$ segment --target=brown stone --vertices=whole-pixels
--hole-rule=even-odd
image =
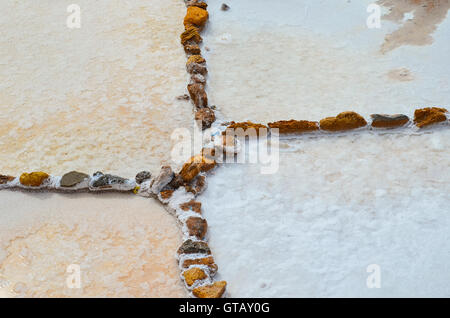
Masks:
[[[432,107],[430,108],[417,109],[414,114],[414,123],[415,123],[417,127],[421,128],[429,126],[438,123],[446,121],[447,119],[446,113],[448,112],[447,109],[443,108]]]
[[[269,123],[268,126],[272,129],[279,129],[279,134],[298,134],[316,131],[319,130],[318,122],[312,121],[300,120],[302,121],[292,120],[287,121],[280,121]]]
[[[200,108],[207,107],[208,103],[208,100],[204,85],[199,83],[188,84],[188,90],[192,101],[194,105],[198,108]]]
[[[194,236],[198,238],[198,239],[202,239],[205,237],[207,230],[207,222],[206,220],[199,217],[190,217],[186,220],[186,224],[190,236]]]
[[[191,201],[184,203],[180,204],[180,208],[184,211],[193,211],[198,213],[201,214],[201,202],[195,201],[196,200],[191,200]]]
[[[204,76],[208,71],[206,66],[205,63],[201,63],[191,62],[186,64],[186,69],[188,73],[192,75],[199,74]],[[193,78],[192,81],[196,82]]]
[[[199,46],[195,44],[191,45],[188,44],[184,46],[184,49],[186,54],[199,55],[201,52],[201,50]]]
[[[371,126],[377,128],[394,128],[401,127],[408,123],[409,121],[409,117],[405,115],[398,114],[394,115],[378,114],[372,114],[371,117],[372,118],[372,122]]]
[[[328,131],[341,131],[350,130],[363,127],[367,125],[366,120],[360,115],[355,112],[347,111],[348,112],[343,112],[339,114],[335,117],[331,117],[325,118],[320,121],[320,129]]]
[[[206,158],[214,159],[216,154],[215,149],[213,148],[203,148],[201,153],[202,155],[208,157]]]
[[[209,16],[208,11],[203,8],[196,6],[191,6],[187,8],[187,13],[184,19],[184,24],[185,28],[186,28],[190,26],[195,26],[201,28],[205,25],[207,21]]]
[[[180,35],[181,43],[183,46],[187,45],[198,44],[202,42],[202,38],[199,33],[198,28],[197,28],[193,26],[190,26],[186,28],[186,30]]]
[[[199,298],[221,298],[224,293],[225,292],[227,283],[224,281],[220,281],[214,283],[210,285],[206,285],[195,288],[193,291],[194,296],[198,297]]]
[[[191,286],[197,281],[207,278],[207,274],[202,269],[197,267],[194,267],[187,270],[183,273],[183,276],[187,285],[190,286]]]
[[[171,198],[173,194],[174,190],[165,190],[160,192],[160,195],[163,200],[167,200]]]
[[[202,241],[194,241],[189,239],[184,242],[183,243],[178,250],[178,254],[211,254],[211,251],[207,243]]]
[[[192,194],[197,195],[203,192],[206,186],[206,177],[202,175],[198,175],[191,183],[192,184],[185,185],[186,191],[189,192],[194,193]]]
[[[49,176],[47,173],[43,172],[33,172],[31,173],[23,173],[20,177],[20,183],[25,186],[36,187],[41,186],[42,184]]]
[[[170,189],[177,189],[183,185],[184,183],[184,182],[180,174],[176,173],[175,172],[174,177],[170,183],[166,186]]]
[[[254,123],[250,121],[236,123],[233,120],[227,128],[228,132],[223,132],[223,134],[234,135],[240,136],[242,131],[245,135],[245,133],[249,133],[253,128],[252,134],[254,131],[258,137],[260,134],[264,135],[267,133],[267,129],[268,127],[262,124]]]
[[[14,180],[16,178],[11,176],[5,175],[0,175],[0,184],[5,184]]]
[[[201,126],[202,130],[206,129],[211,127],[212,124],[216,119],[214,111],[208,107],[203,107],[205,108],[198,109],[195,113],[195,120],[199,122],[201,122]]]
[[[204,265],[208,267],[213,274],[217,272],[218,268],[217,264],[215,264],[215,262],[212,256],[207,257],[194,259],[187,259],[183,261],[182,266],[183,268],[187,268],[193,265]]]
[[[213,160],[201,155],[193,156],[188,162],[186,162],[183,166],[180,172],[181,176],[185,182],[190,182],[201,172],[206,172],[214,168],[217,163]]]

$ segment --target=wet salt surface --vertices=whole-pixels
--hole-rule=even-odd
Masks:
[[[412,23],[404,25],[391,17],[382,18],[381,29],[369,29],[365,23],[368,17],[367,6],[374,1],[328,1],[288,0],[281,3],[267,0],[227,1],[231,9],[225,12],[220,10],[222,1],[213,0],[209,2],[210,22],[205,34],[205,45],[211,50],[206,54],[209,70],[209,95],[211,103],[216,105],[228,120],[267,122],[286,119],[303,119],[316,120],[348,110],[354,110],[367,117],[373,113],[404,113],[411,116],[415,108],[438,105],[449,106],[450,96],[449,74],[450,68],[447,58],[450,54],[450,19],[435,18],[435,11],[430,12],[428,17],[419,3],[411,4],[421,14],[419,22],[432,26],[436,25],[436,31],[432,32],[427,28],[419,29],[416,33],[430,32],[427,43],[412,47],[403,33],[395,31],[411,28]],[[381,52],[388,34],[394,34],[392,42],[398,41],[389,52]],[[441,10],[445,12],[449,6],[442,5]],[[389,4],[396,8],[390,1],[381,2]],[[388,13],[387,6],[382,13]]]
[[[174,218],[165,211],[163,207],[154,200],[133,196],[117,194],[104,194],[100,195],[84,194],[67,195],[44,193],[29,193],[2,191],[0,195],[1,206],[0,213],[0,297],[186,297],[187,295],[179,277],[179,271],[175,256],[176,251],[181,242],[181,234]],[[70,264],[79,264],[81,272],[81,289],[69,289],[66,281],[70,275],[66,270]]]
[[[208,188],[201,198],[205,216],[208,220],[210,245],[220,269],[220,277],[229,281],[228,290],[231,297],[391,297],[406,296],[411,297],[450,296],[448,264],[450,260],[450,158],[448,151],[450,144],[450,133],[448,128],[417,135],[399,133],[380,135],[366,132],[352,136],[309,138],[280,141],[280,168],[274,175],[261,175],[259,165],[226,165],[216,170],[208,180]],[[372,264],[379,265],[381,272],[381,289],[367,289],[367,267]]]
[[[191,129],[193,116],[191,103],[176,100],[177,96],[184,94],[186,85],[185,56],[179,41],[179,35],[183,30],[182,20],[186,10],[183,2],[178,0],[158,1],[119,1],[102,0],[94,2],[83,0],[77,2],[81,9],[81,29],[69,29],[66,25],[68,3],[59,1],[15,1],[7,0],[0,3],[1,12],[9,12],[0,19],[1,36],[0,42],[0,171],[4,174],[17,175],[24,171],[43,170],[54,175],[60,175],[73,169],[91,173],[100,170],[131,178],[140,170],[157,171],[161,164],[172,164],[169,154],[173,143],[170,138],[174,129],[180,127]]]

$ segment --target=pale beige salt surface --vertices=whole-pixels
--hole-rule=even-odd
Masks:
[[[184,3],[178,0],[156,1],[130,1],[108,0],[92,1],[82,0],[75,2],[81,7],[81,29],[69,29],[66,25],[68,3],[59,1],[17,1],[8,0],[0,2],[0,11],[9,13],[1,15],[0,24],[0,172],[16,175],[24,171],[44,170],[54,175],[60,175],[74,169],[90,173],[100,170],[129,177],[144,169],[155,171],[163,164],[171,164],[169,152],[173,143],[170,138],[174,129],[180,127],[192,128],[192,107],[189,102],[176,100],[177,96],[184,94],[186,85],[185,54],[179,42],[179,36],[183,30],[182,22],[186,9]]]
[[[181,243],[181,234],[173,217],[167,213],[159,203],[150,199],[119,194],[104,194],[100,195],[84,194],[69,195],[45,193],[27,193],[11,191],[0,191],[0,297],[183,297],[187,296],[179,278],[179,272],[174,254]],[[66,282],[70,274],[65,271],[70,264],[80,265],[81,275],[81,289],[69,289]]]

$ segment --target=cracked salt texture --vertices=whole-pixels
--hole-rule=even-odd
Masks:
[[[218,279],[227,279],[230,297],[395,297],[399,296],[428,297],[450,297],[448,265],[450,261],[450,157],[448,151],[450,144],[450,130],[438,129],[424,134],[408,134],[396,133],[382,134],[366,132],[348,136],[330,136],[280,141],[280,168],[274,175],[261,175],[259,165],[228,164],[214,171],[214,175],[208,178],[208,188],[201,197],[204,214],[208,221],[210,246],[220,269]],[[367,289],[366,281],[369,275],[366,271],[369,264],[378,264],[381,270],[381,289]]]

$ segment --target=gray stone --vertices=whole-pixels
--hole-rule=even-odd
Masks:
[[[187,240],[182,244],[178,250],[178,254],[211,254],[211,250],[206,242],[199,241],[195,241],[188,239],[190,240]]]
[[[172,170],[170,166],[163,166],[158,176],[154,179],[153,180],[151,186],[151,192],[155,194],[159,194],[160,191],[171,182],[174,176],[174,172]]]
[[[109,174],[104,174],[100,172],[96,172],[93,177],[97,177],[99,178],[92,183],[92,187],[96,188],[99,187],[110,187],[114,185],[124,184],[127,180],[127,179],[117,176]]]
[[[227,4],[223,3],[221,7],[221,10],[224,11],[228,11],[230,8]]]
[[[82,182],[88,178],[89,178],[89,175],[79,172],[75,171],[71,171],[71,172],[64,174],[61,180],[60,185],[62,187],[72,187]]]
[[[15,177],[3,175],[0,175],[0,184],[5,184],[14,180],[15,178]]]
[[[137,184],[140,184],[147,180],[151,179],[151,173],[147,171],[142,171],[138,173],[135,178]]]

